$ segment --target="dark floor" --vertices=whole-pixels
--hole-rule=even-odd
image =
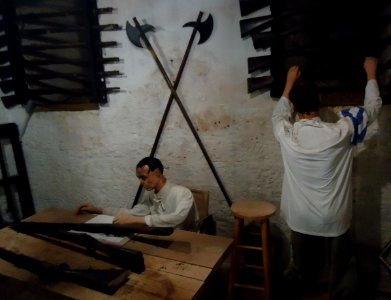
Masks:
[[[357,295],[351,300],[391,300],[391,274],[379,260],[377,251],[362,245],[356,244],[356,272],[358,280]],[[275,232],[276,228],[271,228],[273,239],[271,244],[272,256],[272,267],[273,271],[272,278],[272,295],[271,300],[297,300],[299,298],[295,297],[283,273],[289,263],[289,259],[282,249],[289,249],[288,243],[280,232]],[[208,285],[200,299],[205,300],[211,299],[215,300],[220,299],[227,299],[228,285],[228,280],[230,268],[230,257],[228,257],[212,278],[210,278]],[[263,299],[262,292],[251,290],[247,290],[240,288],[234,288],[235,293],[233,299]],[[327,286],[323,289],[313,293],[309,296],[300,299],[304,300],[324,300],[329,299],[327,293]]]
[[[376,300],[387,300],[391,299],[391,272],[388,272],[385,267],[381,266],[380,271],[380,277],[376,292]]]
[[[229,259],[227,259],[209,282],[208,287],[200,299],[207,300],[227,299],[228,283],[228,279],[230,266]],[[371,283],[367,285],[363,283],[361,287],[362,290],[357,298],[353,300],[391,300],[391,274],[384,268],[382,268],[380,274],[380,278],[379,280],[372,290],[367,290],[371,287]],[[287,288],[285,283],[278,276],[274,276],[273,281],[272,300],[290,300],[294,298]],[[242,300],[251,299],[263,299],[263,294],[257,291],[240,289],[241,288],[235,288],[235,293],[233,299],[238,299]],[[302,300],[329,300],[327,293],[320,293],[316,295],[303,297]]]

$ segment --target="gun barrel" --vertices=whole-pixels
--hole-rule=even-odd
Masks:
[[[154,227],[142,226],[128,225],[112,224],[90,223],[61,223],[39,222],[22,222],[20,223],[16,223],[10,226],[22,226],[31,230],[64,230],[66,231],[71,230],[88,232],[93,233],[102,233],[115,235],[120,236],[128,236],[135,233],[166,236],[173,234],[174,228],[172,227]]]
[[[248,78],[247,81],[248,89],[248,93],[250,93],[255,92],[255,91],[269,88],[273,82],[273,78],[270,76],[261,76],[263,77]]]
[[[248,73],[252,73],[259,70],[263,70],[270,69],[272,62],[272,60],[271,55],[263,55],[265,56],[249,57],[248,60]]]
[[[241,36],[242,38],[246,36],[256,32],[260,32],[267,29],[271,27],[273,22],[273,17],[270,15],[265,15],[267,16],[263,16],[252,18],[241,20],[240,23]]]

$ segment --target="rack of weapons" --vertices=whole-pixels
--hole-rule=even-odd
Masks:
[[[102,104],[107,102],[108,94],[118,92],[119,87],[106,87],[106,78],[122,75],[118,70],[105,71],[105,64],[116,64],[120,62],[120,57],[104,57],[103,50],[109,47],[118,47],[118,43],[114,41],[101,41],[100,32],[105,31],[114,31],[121,30],[121,26],[114,24],[99,25],[99,17],[103,14],[113,13],[114,9],[110,7],[98,8],[95,0],[38,0],[34,1],[18,0],[0,0],[0,30],[2,34],[0,38],[0,87],[4,95],[1,100],[7,109],[19,104],[25,105],[30,101],[36,105],[71,104],[89,103]]]
[[[260,12],[264,14],[258,16],[242,19],[240,23],[241,38],[251,38],[254,48],[258,51],[270,50],[270,54],[248,57],[248,73],[252,75],[247,80],[248,93],[269,89],[272,97],[280,97],[284,87],[287,69],[297,63],[307,75],[314,79],[320,90],[323,105],[352,105],[362,103],[365,83],[365,74],[362,67],[365,56],[375,56],[379,58],[378,80],[383,103],[391,103],[391,88],[390,32],[386,32],[391,20],[391,4],[386,1],[379,1],[370,3],[349,1],[301,1],[239,0],[241,17]],[[351,101],[346,102],[333,102],[333,95],[349,95]],[[267,71],[271,71],[269,75],[256,76]],[[271,14],[264,13],[269,6]]]
[[[0,162],[1,172],[0,187],[4,193],[6,202],[6,205],[2,206],[0,210],[0,228],[2,228],[5,222],[16,221],[29,217],[35,213],[35,208],[33,200],[23,151],[20,139],[19,138],[19,131],[17,125],[14,123],[9,123],[5,124],[0,124]]]
[[[69,281],[100,292],[108,294],[114,294],[128,279],[129,275],[133,272],[140,274],[145,270],[144,260],[142,252],[123,247],[114,246],[103,243],[88,234],[89,233],[100,233],[121,236],[129,236],[137,234],[168,236],[172,234],[174,230],[172,227],[155,227],[109,224],[87,223],[65,223],[31,222],[26,221],[24,222],[17,222],[9,224],[9,227],[19,233],[42,239],[48,242],[81,252],[96,259],[103,260],[118,267],[107,269],[71,269],[67,261],[58,265],[44,261],[0,247],[0,258],[9,262],[20,268],[25,269],[37,275],[45,283],[56,281]]]
[[[261,49],[265,50],[271,48],[273,37],[271,29],[273,19],[271,14],[269,15],[263,15],[255,17],[243,19],[240,22],[241,37],[246,38],[251,37],[253,45],[256,50]],[[259,56],[248,57],[247,61],[249,74],[256,74],[271,70],[272,61],[271,54]],[[269,89],[273,81],[272,75],[264,75],[266,76],[254,77],[247,78],[247,87],[248,93],[263,89]],[[271,1],[249,1],[239,0],[241,16],[243,17],[263,9],[269,6]]]

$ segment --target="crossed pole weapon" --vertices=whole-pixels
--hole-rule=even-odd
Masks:
[[[197,18],[196,22],[189,22],[183,25],[183,27],[188,27],[192,26],[193,30],[190,38],[184,55],[174,83],[175,91],[179,85],[184,68],[187,62],[188,57],[197,32],[198,30],[200,37],[198,44],[204,43],[210,36],[213,29],[213,20],[210,14],[205,22],[200,22],[204,13],[200,12]],[[154,141],[150,154],[151,158],[155,155],[162,132],[165,125],[166,120],[174,98],[173,94],[171,93],[160,123],[159,128]],[[143,48],[143,47],[140,41],[140,31],[136,28],[127,23],[126,28],[127,33],[128,37],[133,44],[138,47]],[[133,208],[137,203],[139,198],[143,187],[139,185],[135,198],[133,202]],[[154,31],[154,27],[148,24],[145,24],[141,26],[144,33],[150,31]]]
[[[176,91],[180,81],[182,73],[197,31],[200,31],[200,39],[198,44],[205,42],[210,36],[213,26],[213,20],[210,14],[205,22],[201,22],[203,13],[200,11],[196,22],[190,22],[185,24],[184,27],[194,26],[193,31],[175,81],[173,85],[151,44],[144,34],[149,31],[154,31],[154,27],[148,24],[145,24],[141,26],[135,17],[132,19],[137,27],[132,26],[128,21],[126,24],[126,31],[129,39],[136,47],[142,47],[140,40],[141,37],[145,45],[150,52],[157,65],[167,84],[171,91],[170,97],[165,110],[150,156],[154,155],[170,108],[173,100],[175,99],[202,152],[203,153],[212,172],[229,206],[231,206],[232,202],[224,187],[210,158],[199,136]],[[140,185],[133,203],[133,207],[137,203],[142,187]]]

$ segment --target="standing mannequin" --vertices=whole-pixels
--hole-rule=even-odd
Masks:
[[[289,69],[283,94],[274,109],[272,118],[274,135],[280,144],[285,169],[282,190],[281,213],[291,230],[292,258],[292,265],[288,273],[294,277],[299,278],[299,284],[303,289],[318,285],[324,278],[328,285],[331,299],[354,299],[354,283],[349,283],[346,287],[341,287],[342,279],[348,272],[352,257],[350,234],[349,230],[352,212],[352,187],[351,180],[354,146],[363,141],[368,125],[376,119],[382,104],[376,79],[377,58],[367,57],[364,63],[367,79],[365,93],[364,106],[341,110],[339,122],[327,123],[322,121],[319,116],[319,95],[315,85],[309,81],[302,80],[299,66],[294,66]],[[299,121],[294,122],[294,113],[298,114]]]

